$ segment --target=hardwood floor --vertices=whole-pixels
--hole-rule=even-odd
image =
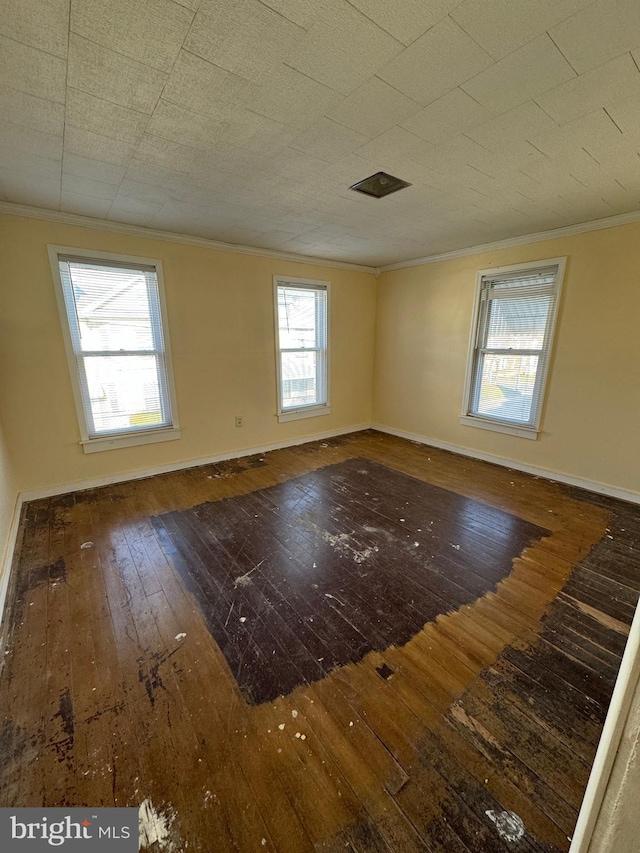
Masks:
[[[370,431],[265,454],[25,504],[3,629],[3,659],[0,677],[0,806],[141,805],[153,817],[142,849],[174,851],[304,851],[495,853],[506,851],[567,851],[640,589],[638,507]]]

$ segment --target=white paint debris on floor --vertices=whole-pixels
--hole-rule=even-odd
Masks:
[[[173,825],[176,815],[175,810],[170,806],[164,806],[162,812],[155,808],[150,799],[145,799],[139,807],[139,823],[140,843],[141,847],[157,844],[157,849],[169,853],[177,850],[173,840]]]
[[[175,637],[175,641],[176,639],[178,641],[183,639],[188,635],[184,632],[180,632]]]
[[[331,534],[327,531],[321,531],[321,538],[344,556],[350,556],[355,563],[361,564],[370,557],[374,552],[379,550],[378,547],[359,549],[353,546],[354,541],[352,535],[347,533],[337,534]]]
[[[496,812],[488,809],[485,813],[496,826],[497,831],[501,838],[510,843],[516,843],[525,835],[525,827],[523,821],[516,813],[509,811]]]
[[[90,548],[95,544],[91,541],[87,541],[81,544],[81,549],[86,549]]]
[[[250,575],[264,562],[266,558],[264,558],[246,573],[235,578],[234,583],[234,588],[247,587],[251,585],[253,581]]]

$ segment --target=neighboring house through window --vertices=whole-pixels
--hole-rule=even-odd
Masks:
[[[328,382],[328,282],[274,276],[276,318],[277,378],[278,390],[278,416],[280,421],[284,421],[329,413]]]
[[[163,297],[161,265],[159,261],[56,247],[49,248],[82,437],[81,442],[86,452],[181,437],[177,424]]]
[[[548,373],[559,297],[566,259],[562,258],[537,263],[484,270],[478,273],[473,324],[469,352],[463,409],[460,421],[465,424],[535,439],[539,431],[546,381]]]

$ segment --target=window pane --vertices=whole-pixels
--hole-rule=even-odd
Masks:
[[[534,389],[539,360],[539,356],[519,356],[486,354],[480,359],[481,374],[479,378],[480,385],[477,407],[473,410],[474,414],[491,416],[491,417],[525,424],[530,422]]]
[[[162,426],[163,420],[157,356],[91,356],[83,358],[89,394],[89,403],[96,434],[124,430]]]
[[[318,340],[317,305],[318,299],[322,294],[312,290],[281,288],[278,291],[279,338],[281,349],[300,348],[314,348],[319,346]]]
[[[108,350],[154,350],[154,345],[147,273],[141,270],[97,266],[71,261],[68,266],[77,313],[80,337],[80,350],[85,351]]]
[[[322,397],[322,384],[318,376],[322,355],[315,352],[286,352],[281,354],[282,364],[281,382],[282,386],[282,409],[325,403]]]
[[[495,349],[542,349],[548,318],[552,303],[552,295],[523,298],[505,298],[491,299],[489,305],[486,339],[485,347]]]

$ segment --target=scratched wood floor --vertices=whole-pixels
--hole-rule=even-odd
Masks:
[[[388,853],[490,853],[568,850],[640,588],[639,507],[370,431],[246,458],[33,502],[24,507],[3,628],[0,682],[0,806],[143,806],[143,851],[246,851]]]

